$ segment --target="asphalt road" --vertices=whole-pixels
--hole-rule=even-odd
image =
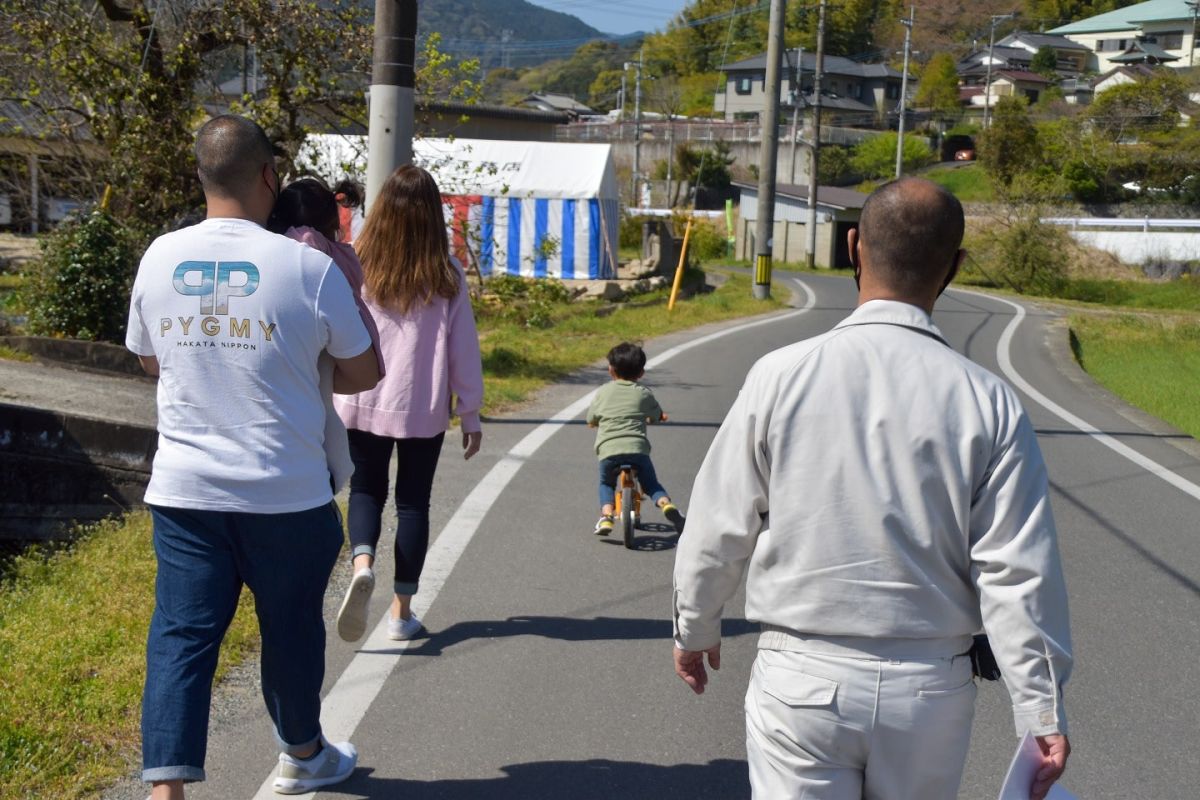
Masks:
[[[581,423],[578,401],[605,378],[598,368],[548,390],[517,415],[485,422],[484,452],[465,464],[449,436],[435,489],[432,530],[439,531],[418,602],[431,635],[401,649],[376,634],[355,648],[329,634],[326,727],[333,734],[351,734],[361,756],[353,778],[321,798],[748,798],[741,705],[755,648],[755,626],[743,620],[741,597],[727,608],[722,668],[703,697],[695,697],[671,672],[669,606],[675,536],[665,530],[642,530],[636,553],[590,533],[596,514],[592,433]],[[939,302],[934,318],[954,347],[997,373],[1006,350],[1048,461],[1070,594],[1077,665],[1066,692],[1074,752],[1064,784],[1081,798],[1195,798],[1200,795],[1200,700],[1192,685],[1200,650],[1200,449],[1195,441],[1127,407],[1095,386],[1071,361],[1061,319],[1034,305],[1012,334],[1017,308],[1008,302],[953,290]],[[784,274],[775,286],[794,286],[804,310],[697,344],[708,329],[650,342],[652,358],[680,345],[695,345],[654,366],[646,376],[672,421],[652,431],[655,462],[663,483],[686,511],[694,473],[752,361],[774,348],[825,331],[853,308],[853,283],[841,277],[803,275],[804,290]],[[251,676],[246,671],[220,694],[209,745],[209,782],[189,787],[192,798],[252,798],[272,775],[274,740]],[[980,693],[961,798],[994,798],[1016,743],[1007,698],[1000,685],[988,684]],[[347,570],[340,566],[327,605],[332,618]],[[145,789],[128,784],[108,796],[142,799]],[[380,587],[390,583],[390,548],[380,561]],[[377,591],[372,616],[385,613],[386,589]],[[663,521],[652,511],[644,515],[651,528]]]

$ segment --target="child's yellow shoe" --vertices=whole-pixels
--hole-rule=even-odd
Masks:
[[[596,524],[594,531],[595,534],[600,535],[607,535],[611,533],[614,527],[614,517],[611,515],[602,515]]]
[[[678,534],[682,534],[685,522],[685,518],[674,504],[668,502],[660,507],[664,517],[670,521],[675,528]]]

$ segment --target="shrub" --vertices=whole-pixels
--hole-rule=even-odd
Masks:
[[[38,335],[118,342],[123,342],[131,287],[138,259],[133,235],[105,211],[97,210],[81,218],[63,223],[42,241],[42,254],[33,264],[22,292],[22,301],[28,312],[29,330]]]
[[[724,231],[724,224],[718,225],[706,220],[697,220],[693,222],[688,247],[690,254],[697,260],[702,261],[725,258],[727,250],[726,235]]]
[[[888,132],[864,140],[855,147],[851,163],[854,169],[867,178],[888,178],[894,175],[895,169],[898,133]],[[923,137],[913,135],[904,137],[902,167],[904,172],[908,173],[933,162],[934,158],[927,141]]]
[[[640,249],[642,245],[642,227],[647,218],[624,214],[620,217],[619,226],[619,247]]]
[[[1070,248],[1069,235],[1059,227],[1043,223],[1035,209],[1024,213],[1011,221],[1007,228],[997,234],[995,242],[996,271],[1016,292],[1053,296],[1061,295],[1067,284],[1066,255]]]

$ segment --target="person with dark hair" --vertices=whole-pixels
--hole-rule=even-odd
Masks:
[[[607,353],[609,375],[612,380],[599,390],[589,407],[586,418],[589,426],[598,428],[594,449],[599,459],[599,498],[601,510],[594,532],[599,535],[608,535],[614,528],[615,484],[620,467],[625,464],[633,466],[642,489],[681,534],[686,521],[658,479],[650,455],[651,448],[647,434],[647,425],[668,420],[650,389],[637,382],[644,376],[646,356],[641,346],[623,341]]]
[[[375,585],[374,564],[388,492],[388,470],[393,450],[398,454],[394,492],[397,521],[392,599],[387,633],[392,640],[410,640],[424,628],[410,606],[417,591],[429,543],[429,511],[433,481],[452,410],[461,418],[463,457],[469,460],[481,447],[480,409],[484,398],[481,355],[465,274],[450,252],[441,196],[435,178],[419,167],[408,165],[398,168],[382,185],[355,246],[364,267],[366,301],[379,327],[387,375],[374,389],[335,399],[335,405],[348,430],[350,450],[355,468],[350,484],[349,525],[354,574],[338,614],[337,629],[344,641],[357,641],[366,633],[369,599]]]
[[[339,228],[338,203],[333,192],[318,179],[309,177],[290,182],[280,193],[267,224],[268,230],[286,236],[314,248],[331,257],[350,285],[361,318],[371,337],[372,345],[377,356],[380,378],[386,374],[377,326],[362,296],[363,270],[352,246],[338,241]],[[323,353],[318,362],[321,394],[325,402],[325,433],[323,442],[334,492],[340,492],[354,470],[346,430],[333,405],[333,376],[335,365],[329,353]]]
[[[340,241],[351,244],[360,232],[365,220],[362,210],[365,200],[365,192],[361,183],[347,178],[340,181],[332,188],[337,203],[340,228]]]
[[[378,382],[377,358],[348,284],[328,255],[263,229],[280,191],[273,150],[260,127],[248,119],[227,114],[208,121],[197,133],[195,158],[207,205],[206,220],[154,239],[140,262],[131,297],[126,343],[149,374],[158,376],[158,446],[145,499],[151,511],[157,564],[156,603],[148,634],[142,715],[143,779],[153,784],[152,800],[180,800],[185,782],[203,781],[211,689],[220,645],[237,606],[243,584],[253,593],[261,633],[261,690],[281,748],[275,792],[293,795],[340,782],[353,772],[358,753],[350,742],[330,743],[323,736],[320,720],[325,641],[323,597],[343,539],[322,445],[325,415],[320,401],[318,359],[325,353],[332,357],[334,390],[355,393]]]
[[[746,575],[746,618],[763,626],[745,704],[750,783],[755,798],[950,800],[956,797],[968,749],[975,695],[971,652],[980,652],[974,635],[985,630],[1011,698],[1017,733],[1034,735],[1043,757],[1029,796],[1042,800],[1063,771],[1070,751],[1062,692],[1073,665],[1065,586],[1048,492],[1048,476],[1033,428],[1012,387],[948,346],[930,315],[964,258],[962,206],[947,190],[924,179],[908,178],[884,185],[871,195],[848,242],[859,291],[857,309],[830,332],[770,353],[754,364],[696,476],[690,530],[677,551],[673,598],[675,672],[697,695],[705,691],[709,668],[720,668],[721,612]]]

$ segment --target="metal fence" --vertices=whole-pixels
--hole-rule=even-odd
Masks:
[[[656,120],[650,121],[644,120],[641,124],[642,138],[665,141],[672,138],[676,141],[699,142],[725,141],[730,142],[762,142],[762,125],[756,121],[736,122],[679,120],[672,123]],[[632,120],[613,122],[578,122],[560,126],[556,130],[556,140],[574,142],[614,142],[635,140],[637,127]],[[879,129],[849,127],[821,126],[821,143],[851,146],[880,133]],[[793,133],[791,124],[780,124],[778,141],[785,144],[791,141]],[[802,126],[796,133],[797,139],[804,134]]]

